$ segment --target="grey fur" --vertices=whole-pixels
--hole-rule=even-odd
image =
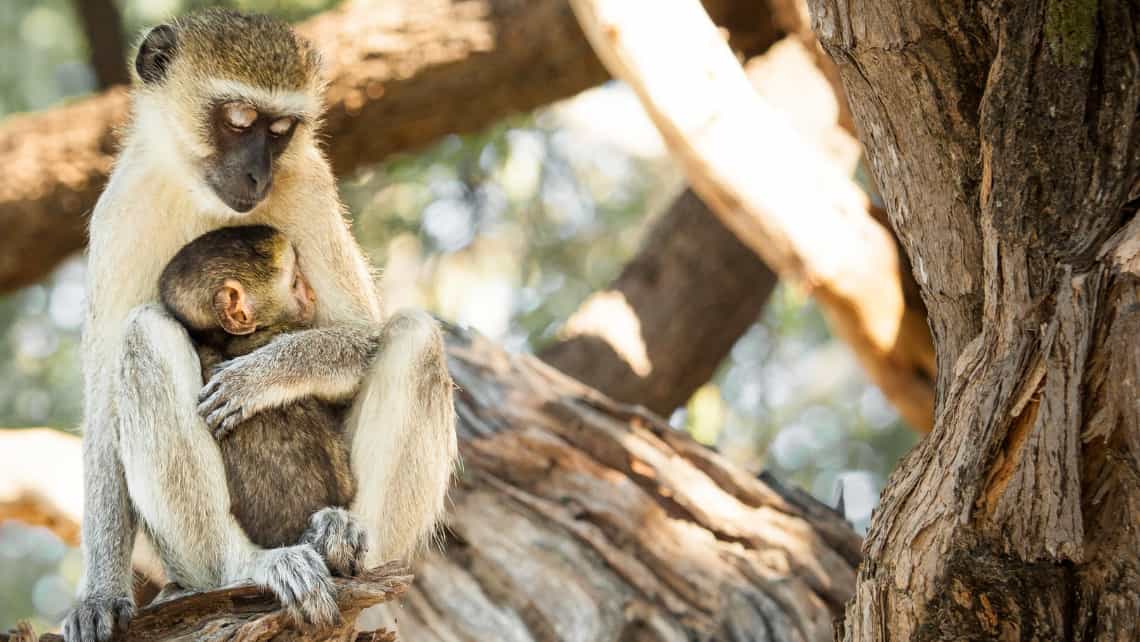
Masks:
[[[82,351],[85,378],[83,555],[86,568],[77,606],[64,621],[68,642],[105,642],[132,610],[130,554],[139,525],[151,538],[169,577],[192,591],[248,580],[271,588],[299,617],[326,622],[334,616],[328,569],[317,552],[322,540],[271,550],[254,545],[231,514],[223,457],[197,406],[203,402],[219,428],[234,411],[245,417],[304,398],[350,400],[345,426],[358,491],[350,511],[369,532],[368,563],[411,556],[432,532],[443,510],[448,482],[457,454],[451,384],[436,323],[424,313],[401,313],[385,322],[369,265],[346,225],[331,168],[317,147],[321,83],[313,65],[302,64],[304,82],[287,84],[299,92],[279,94],[270,78],[290,78],[295,65],[282,63],[274,48],[291,45],[286,38],[243,38],[241,48],[211,46],[217,37],[227,43],[228,17],[217,13],[178,33],[178,49],[163,81],[133,91],[132,123],[124,131],[120,157],[90,219],[87,308]],[[221,86],[222,98],[273,103],[300,112],[296,133],[276,164],[274,186],[265,200],[239,220],[276,226],[295,244],[323,307],[312,329],[282,335],[263,348],[229,362],[214,377],[204,398],[199,359],[184,328],[158,305],[156,283],[163,266],[190,238],[240,219],[205,184],[199,168],[210,145],[199,120]],[[313,58],[297,45],[302,63]],[[377,335],[383,346],[373,354]]]

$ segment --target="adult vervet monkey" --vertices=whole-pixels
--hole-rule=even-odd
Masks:
[[[136,529],[141,526],[158,551],[169,579],[191,589],[205,589],[248,579],[268,587],[297,615],[319,624],[338,618],[326,564],[309,544],[266,550],[253,545],[231,515],[222,459],[209,429],[240,421],[264,409],[310,396],[331,400],[355,398],[346,425],[358,491],[351,510],[369,533],[369,562],[409,556],[432,530],[442,510],[456,449],[452,395],[438,327],[424,313],[403,313],[383,322],[371,272],[345,221],[330,167],[314,140],[322,108],[318,57],[311,45],[280,21],[214,9],[154,28],[142,39],[134,65],[133,119],[124,136],[121,153],[90,222],[88,312],[82,341],[86,397],[84,441],[85,505],[82,534],[86,570],[76,608],[64,621],[65,638],[73,642],[104,641],[132,615],[130,556]],[[178,249],[200,234],[223,226],[261,223],[280,229],[292,243],[321,304],[313,328],[283,335],[259,350],[226,363],[204,394],[198,359],[184,329],[156,303],[159,273]]]

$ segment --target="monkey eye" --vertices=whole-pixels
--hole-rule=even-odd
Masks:
[[[282,136],[288,134],[295,124],[295,119],[290,117],[284,117],[273,121],[269,126],[269,132],[275,136]]]
[[[245,129],[252,125],[258,116],[257,110],[252,106],[246,103],[238,102],[232,102],[224,105],[223,110],[224,116],[228,125],[236,129]]]

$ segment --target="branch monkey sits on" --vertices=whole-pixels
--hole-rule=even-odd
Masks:
[[[350,511],[367,530],[370,547],[367,563],[410,556],[432,532],[441,513],[457,449],[451,383],[437,326],[426,313],[400,313],[384,321],[371,272],[345,221],[332,173],[315,140],[322,107],[318,54],[281,21],[211,9],[152,29],[140,44],[134,66],[133,119],[123,136],[123,149],[90,221],[88,311],[83,334],[85,507],[82,533],[85,568],[77,607],[64,620],[64,634],[70,642],[104,641],[132,615],[130,556],[136,531],[140,526],[157,550],[169,579],[191,590],[251,580],[272,590],[288,608],[319,625],[337,618],[327,564],[308,543],[269,549],[255,546],[232,516],[222,457],[210,430],[235,425],[261,411],[309,397],[330,401],[351,400],[344,425],[358,489]],[[198,357],[184,328],[158,304],[158,274],[182,245],[210,230],[238,224],[268,224],[280,230],[304,259],[306,277],[322,298],[311,328],[280,335],[260,349],[225,363],[204,390]]]

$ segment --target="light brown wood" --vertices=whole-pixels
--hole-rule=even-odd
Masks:
[[[412,578],[400,564],[390,563],[365,571],[355,578],[334,578],[335,597],[342,619],[331,627],[319,629],[299,625],[284,613],[273,595],[249,584],[208,592],[183,594],[140,609],[132,620],[128,630],[117,635],[116,642],[230,642],[236,640],[244,642],[358,642],[395,641],[395,636],[386,631],[358,634],[354,626],[363,609],[395,599],[405,592]],[[47,634],[37,637],[29,625],[21,624],[12,634],[0,633],[0,642],[61,642],[61,635]]]
[[[694,0],[662,0],[651,5],[610,0],[570,0],[581,26],[608,70],[633,88],[684,170],[692,187],[722,220],[782,277],[805,288],[818,300],[835,333],[851,346],[868,374],[909,423],[920,428],[933,425],[933,392],[924,373],[927,352],[911,346],[927,341],[921,319],[908,314],[897,253],[890,232],[868,215],[868,202],[862,191],[810,144],[806,143],[783,117],[753,90],[739,64],[700,4]],[[686,44],[681,48],[675,43],[682,33]]]

